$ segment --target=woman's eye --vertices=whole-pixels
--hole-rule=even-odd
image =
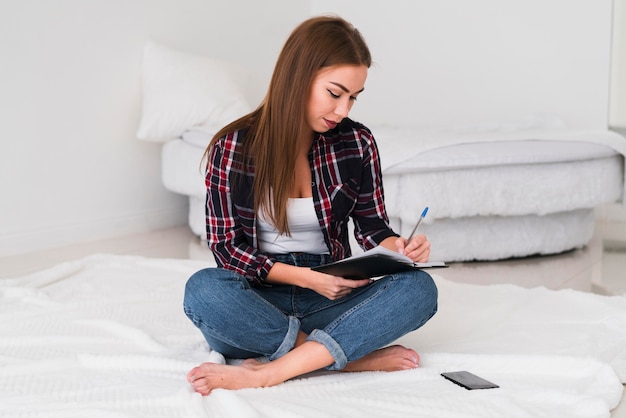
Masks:
[[[327,89],[328,92],[331,96],[332,97],[336,99],[340,97],[340,96],[332,92],[331,90]]]

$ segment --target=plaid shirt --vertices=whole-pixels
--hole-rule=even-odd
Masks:
[[[333,262],[351,255],[348,236],[348,221],[351,216],[355,226],[355,234],[359,245],[366,249],[373,248],[386,238],[396,235],[389,226],[384,201],[379,154],[372,134],[365,126],[346,118],[337,127],[317,137],[308,154],[311,167],[313,200],[319,223]],[[246,169],[242,163],[242,143],[245,138],[246,130],[229,133],[220,139],[210,151],[206,176],[207,197],[206,220],[208,241],[218,266],[239,272],[254,285],[262,285],[275,261],[273,255],[259,252],[252,189],[254,172]]]

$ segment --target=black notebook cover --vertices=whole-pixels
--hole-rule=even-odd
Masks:
[[[408,261],[400,260],[405,256],[386,254],[387,250],[382,251],[378,249],[370,254],[367,252],[361,255],[335,262],[315,267],[311,269],[324,273],[351,279],[359,279],[372,278],[405,271],[429,268],[441,268],[448,267],[445,263],[441,262],[423,263],[413,263],[407,258]]]

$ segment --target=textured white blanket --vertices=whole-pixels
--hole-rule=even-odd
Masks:
[[[605,297],[572,291],[551,291],[541,288],[528,290],[513,286],[489,286],[459,285],[436,276],[440,292],[440,311],[425,327],[401,339],[422,353],[422,367],[416,370],[393,373],[318,373],[271,388],[234,391],[218,390],[204,398],[192,392],[185,380],[187,371],[201,361],[223,361],[220,355],[209,350],[199,333],[184,316],[181,305],[184,284],[188,276],[206,264],[200,261],[151,259],[125,256],[95,255],[26,277],[0,280],[0,416],[28,417],[307,417],[606,417],[619,401],[626,376],[626,297]],[[439,377],[440,372],[467,369],[499,384],[501,389],[467,391]]]
[[[605,130],[573,129],[567,128],[557,116],[551,115],[533,115],[518,121],[504,122],[448,128],[424,128],[396,127],[383,125],[370,127],[376,138],[377,144],[381,150],[383,170],[389,170],[402,163],[412,159],[416,155],[431,150],[452,145],[475,143],[535,140],[566,141],[581,141],[605,145],[626,157],[626,139],[615,132]],[[503,161],[503,165],[509,162]]]
[[[381,156],[381,162],[383,171],[390,174],[385,176],[386,185],[393,181],[393,174],[403,171],[402,167],[420,154],[436,149],[453,145],[535,140],[587,142],[607,146],[626,158],[626,138],[614,132],[606,130],[592,130],[566,129],[555,116],[546,121],[540,118],[536,120],[532,118],[525,122],[487,124],[483,125],[444,129],[417,129],[382,126],[373,128]],[[490,155],[487,147],[480,155],[480,159],[488,160],[491,166],[512,164],[507,155],[499,162],[499,154]],[[626,205],[626,170],[624,170],[624,181],[622,191],[623,204]],[[469,162],[466,154],[455,162],[461,166]],[[443,160],[447,169],[455,163],[454,158]],[[527,162],[533,162],[531,154]]]

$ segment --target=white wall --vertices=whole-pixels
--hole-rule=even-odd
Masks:
[[[366,90],[355,108],[354,116],[366,123],[399,123],[425,126],[462,124],[520,117],[535,112],[558,112],[571,127],[605,127],[608,119],[611,0],[389,0],[382,2],[355,0],[228,0],[0,0],[0,127],[0,256],[186,223],[187,199],[164,190],[160,177],[160,144],[139,141],[134,137],[140,115],[140,66],[143,43],[150,38],[179,49],[231,59],[256,70],[256,96],[263,95],[277,54],[290,30],[306,16],[328,12],[340,13],[362,30],[377,62],[370,72]]]
[[[241,62],[256,70],[259,81],[257,95],[262,95],[279,49],[288,33],[308,12],[308,4],[286,0],[256,1],[240,0],[2,0],[0,8],[0,124],[3,133],[0,142],[0,256],[187,223],[187,199],[164,190],[160,177],[160,144],[137,141],[135,134],[140,116],[140,68],[142,47],[148,38],[191,52],[201,52]]]
[[[376,64],[370,72],[365,91],[353,111],[365,123],[410,123],[421,126],[457,125],[519,118],[535,112],[558,113],[570,127],[607,127],[611,24],[611,0],[395,0],[364,2],[360,0],[312,0],[312,13],[335,12],[352,21],[363,33],[370,46]]]
[[[622,133],[626,134],[626,0],[614,0],[613,38],[612,49],[611,90],[610,113],[610,125],[615,128],[619,129]]]

